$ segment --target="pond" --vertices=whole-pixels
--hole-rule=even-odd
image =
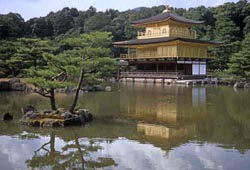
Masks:
[[[113,88],[113,92],[86,93],[80,96],[79,107],[88,108],[93,114],[95,118],[93,122],[83,127],[55,128],[32,128],[19,125],[18,121],[21,116],[21,108],[29,103],[40,109],[45,109],[49,107],[48,100],[35,94],[0,92],[0,113],[11,112],[15,119],[11,122],[0,121],[0,169],[7,170],[42,169],[107,169],[130,170],[199,170],[204,169],[233,170],[237,169],[244,170],[250,170],[250,92],[241,90],[235,91],[232,87],[200,86],[165,86],[149,84],[119,84]],[[69,106],[74,96],[67,94],[57,94],[58,106]]]

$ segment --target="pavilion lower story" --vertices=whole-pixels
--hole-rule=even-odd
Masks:
[[[150,60],[144,61],[138,60],[128,61],[130,71],[122,72],[120,74],[120,78],[140,78],[159,79],[202,79],[206,78],[207,68],[207,64],[206,60],[201,60],[197,59],[193,60],[191,59],[185,60],[180,60],[175,59],[171,60]]]

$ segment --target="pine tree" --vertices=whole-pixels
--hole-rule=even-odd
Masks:
[[[51,108],[52,110],[56,110],[55,90],[59,88],[63,88],[69,86],[70,84],[67,80],[72,70],[71,67],[75,67],[79,61],[78,61],[71,57],[64,54],[53,55],[53,54],[44,53],[43,58],[46,63],[46,65],[42,66],[32,67],[26,70],[27,72],[27,76],[30,77],[27,81],[35,86],[34,92],[44,97],[46,97],[50,99]]]
[[[33,66],[37,67],[35,66],[43,65],[44,63],[42,55],[45,52],[49,52],[53,49],[51,47],[51,43],[49,40],[45,40],[28,38],[21,38],[14,41],[9,41],[3,40],[1,41],[0,54],[1,68],[6,71],[6,75],[9,75],[16,76],[23,72],[24,69],[27,69]]]
[[[234,54],[230,60],[229,67],[229,72],[237,75],[246,80],[250,80],[250,34],[247,34],[243,42],[242,43],[241,50],[238,52]]]
[[[239,40],[240,30],[236,25],[231,18],[233,10],[235,10],[233,4],[229,3],[222,6],[219,6],[216,11],[217,15],[216,14],[215,30],[215,39],[223,44],[219,46],[215,49],[216,56],[218,56],[215,66],[221,70],[227,69],[227,63],[228,63],[231,56],[235,52],[234,50],[234,46],[233,42]]]
[[[116,71],[116,60],[109,57],[111,54],[110,46],[112,42],[112,37],[110,33],[106,32],[96,32],[88,34],[84,34],[80,37],[82,44],[82,48],[80,49],[76,49],[75,51],[79,52],[81,61],[81,67],[80,72],[77,89],[74,100],[72,104],[69,109],[70,112],[74,112],[75,107],[76,107],[80,90],[82,86],[84,79],[85,81],[85,85],[87,82],[87,84],[91,81],[97,81],[104,78],[111,77],[113,76]]]
[[[116,70],[116,60],[111,58],[110,59],[111,53],[110,47],[112,38],[110,33],[104,32],[94,32],[96,33],[83,34],[76,38],[70,38],[62,39],[59,43],[59,47],[56,51],[57,54],[49,53],[43,53],[43,60],[46,64],[39,66],[34,66],[27,70],[28,77],[33,77],[29,79],[29,83],[32,83],[35,87],[35,92],[41,95],[50,99],[51,107],[52,110],[56,110],[55,91],[56,89],[71,86],[73,85],[73,81],[77,76],[79,79],[76,94],[73,103],[69,109],[69,111],[73,113],[75,108],[77,104],[79,93],[82,87],[83,83],[87,85],[91,82],[99,83],[101,79],[105,79],[108,77],[113,77]]]
[[[17,54],[17,48],[16,48],[18,43],[16,42],[4,40],[1,40],[0,43],[1,44],[0,49],[0,71],[5,75],[9,75],[12,71],[12,70],[8,62],[9,62],[9,60],[13,57],[16,52]]]

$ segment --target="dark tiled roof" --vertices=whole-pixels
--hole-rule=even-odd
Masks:
[[[170,19],[180,22],[191,24],[201,24],[204,22],[202,21],[197,21],[189,19],[179,16],[173,14],[169,12],[164,12],[162,13],[157,15],[149,18],[135,21],[134,21],[131,23],[135,25],[137,24],[141,24],[152,23],[156,22],[165,21],[169,19]]]
[[[160,37],[162,38],[158,38],[142,39],[137,39],[126,41],[119,42],[115,42],[114,45],[120,46],[135,45],[141,45],[148,44],[161,43],[174,41],[178,40],[186,42],[196,43],[209,44],[218,44],[218,43],[210,41],[205,40],[193,39],[184,38],[170,37]]]

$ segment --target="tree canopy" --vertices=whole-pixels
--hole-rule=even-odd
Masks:
[[[26,76],[30,79],[27,81],[35,86],[35,92],[41,95],[50,99],[52,111],[57,109],[55,98],[55,90],[59,88],[72,87],[76,79],[79,78],[78,86],[77,91],[77,98],[82,87],[82,85],[92,85],[97,84],[106,78],[110,78],[114,76],[116,71],[116,60],[113,58],[111,58],[111,53],[110,46],[112,41],[112,37],[110,33],[106,32],[94,32],[89,34],[81,34],[80,36],[72,38],[65,38],[53,44],[50,48],[51,50],[46,49],[46,50],[35,49],[31,46],[27,46],[27,51],[26,55],[34,53],[35,59],[31,58],[32,62],[36,61],[37,63],[31,66],[25,70],[24,76]],[[75,107],[77,103],[77,99],[74,106],[71,112],[73,112]],[[22,41],[28,42],[30,40],[22,39]],[[40,39],[39,44],[41,44],[45,41],[41,40]],[[42,62],[42,64],[38,63]]]
[[[233,55],[230,60],[229,67],[229,71],[234,74],[235,74],[246,80],[250,80],[250,34],[248,34],[243,41],[241,47],[240,51],[234,54]]]
[[[133,28],[130,23],[135,20],[147,18],[159,14],[164,10],[165,6],[154,6],[156,7],[148,8],[142,7],[122,12],[116,10],[110,9],[99,13],[94,7],[90,7],[88,10],[84,11],[77,10],[76,8],[68,8],[68,7],[56,12],[51,12],[46,16],[38,18],[33,18],[27,21],[26,21],[18,14],[11,13],[4,15],[0,15],[0,40],[14,40],[21,37],[32,38],[51,39],[52,41],[56,40],[56,41],[67,38],[79,36],[80,34],[101,31],[107,31],[112,33],[112,41],[121,41],[136,38],[137,30],[142,28]],[[228,69],[228,64],[232,55],[240,50],[240,45],[246,35],[250,30],[250,2],[246,0],[240,0],[237,2],[228,2],[222,5],[215,7],[209,7],[201,6],[187,9],[179,8],[175,8],[171,11],[178,15],[191,19],[204,21],[204,24],[195,27],[198,38],[202,39],[218,41],[222,43],[221,45],[214,49],[214,53],[217,55],[217,59],[209,63],[209,69],[217,69],[221,70]],[[110,47],[114,56],[118,57],[122,50]]]

